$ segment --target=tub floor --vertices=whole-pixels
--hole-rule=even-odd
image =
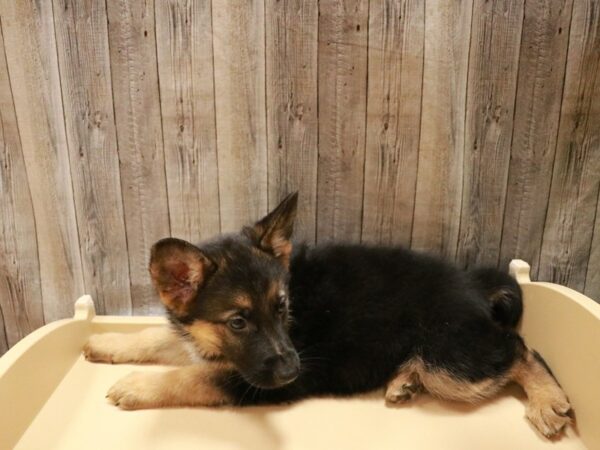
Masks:
[[[572,429],[559,441],[550,443],[538,436],[524,418],[523,397],[517,389],[507,389],[500,397],[476,407],[457,403],[442,402],[424,394],[410,405],[397,408],[385,407],[382,392],[351,399],[313,399],[289,406],[234,409],[213,409],[191,408],[133,411],[122,411],[109,404],[104,396],[111,385],[132,370],[165,370],[157,367],[145,366],[91,364],[80,357],[59,385],[18,443],[17,449],[128,449],[208,449],[215,450],[246,449],[250,450],[333,449],[396,449],[400,448],[457,450],[474,449],[585,449]]]

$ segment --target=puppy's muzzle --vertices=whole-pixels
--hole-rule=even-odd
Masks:
[[[297,353],[293,350],[286,350],[284,352],[267,357],[263,362],[263,367],[272,374],[272,376],[274,387],[281,387],[294,381],[298,376],[300,372],[300,360]]]

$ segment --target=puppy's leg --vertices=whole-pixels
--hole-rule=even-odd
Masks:
[[[526,415],[535,428],[547,438],[559,434],[564,427],[572,421],[569,415],[571,407],[566,396],[545,365],[542,359],[525,347],[520,337],[515,333],[505,333],[505,336],[513,335],[512,339],[497,339],[494,347],[490,346],[488,354],[499,353],[502,349],[507,358],[511,355],[504,369],[494,369],[485,358],[478,358],[467,351],[467,346],[462,349],[461,367],[442,363],[443,369],[417,360],[412,363],[425,389],[432,394],[445,399],[474,402],[493,396],[508,382],[513,381],[522,386],[528,397]],[[491,375],[474,380],[472,375],[469,379],[468,373],[474,374],[477,370],[483,368]],[[469,368],[466,374],[464,368]]]
[[[188,348],[191,344],[187,343],[173,330],[167,326],[150,327],[137,333],[106,333],[92,335],[84,347],[83,352],[87,360],[94,362],[117,363],[147,363],[177,365],[193,364],[194,352]]]
[[[408,363],[401,366],[394,378],[389,381],[386,387],[386,391],[385,396],[386,402],[395,404],[407,402],[413,398],[416,394],[422,390],[422,386],[417,373],[411,363]]]
[[[525,354],[515,364],[510,373],[512,380],[522,386],[528,398],[528,404],[526,410],[526,416],[535,427],[546,437],[551,437],[557,434],[572,421],[569,415],[571,408],[570,404],[565,394],[547,368],[546,364],[537,353],[527,350]]]
[[[509,377],[504,374],[498,374],[497,376],[485,378],[478,381],[471,381],[446,369],[438,368],[425,364],[420,358],[416,358],[409,362],[414,371],[416,377],[421,383],[423,388],[432,395],[436,397],[448,400],[469,402],[474,403],[490,397],[497,393],[500,389],[510,381]]]
[[[230,395],[218,386],[219,377],[225,377],[227,372],[222,371],[218,363],[205,363],[187,366],[164,372],[133,372],[120,380],[109,389],[107,397],[118,407],[128,410],[167,407],[198,406],[218,406],[232,403]]]

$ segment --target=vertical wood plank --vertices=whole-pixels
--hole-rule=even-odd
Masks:
[[[502,226],[513,124],[518,64],[523,17],[523,3],[512,0],[474,0],[468,80],[465,137],[464,178],[457,260],[463,266],[479,264],[496,266],[499,261]]]
[[[267,0],[265,9],[266,17],[266,50],[268,174],[269,209],[274,208],[285,195],[296,190],[300,190],[298,215],[294,234],[297,239],[314,243],[316,230],[316,207],[318,140],[317,93],[318,5],[317,0]]]
[[[534,278],[537,272],[551,180],[550,174],[553,166],[564,79],[569,30],[572,8],[572,0],[557,1],[553,0],[534,0],[525,3],[523,30],[521,46],[513,135],[501,248],[500,265],[505,268],[512,258],[521,258],[531,263]]]
[[[204,0],[169,0],[156,2],[156,16],[157,50],[160,81],[161,108],[165,148],[165,159],[168,189],[171,232],[173,236],[196,242],[219,233],[220,227],[214,88],[213,77],[212,23],[211,2]]]
[[[54,15],[65,121],[80,241],[84,279],[87,293],[93,296],[99,314],[131,314],[130,284],[126,238],[123,212],[111,84],[106,12],[104,3],[93,1],[54,0]]]
[[[71,316],[73,301],[84,292],[84,287],[78,235],[75,213],[61,95],[52,7],[52,2],[32,2],[21,0],[0,3],[0,9],[8,69],[11,81],[16,113],[35,217],[42,287],[45,322]]]
[[[369,16],[368,93],[363,217],[362,222],[362,240],[367,242],[410,245],[412,229],[417,172],[421,110],[421,100],[423,75],[424,29],[424,2],[411,0],[371,0]]]
[[[588,265],[600,182],[600,2],[596,0],[574,1],[564,90],[556,152],[548,210],[542,245],[539,273],[539,279],[553,281],[583,292]]]
[[[222,231],[235,231],[245,224],[255,221],[267,211],[266,107],[265,90],[265,41],[264,0],[231,0],[213,2],[213,36],[216,112],[221,220]]]
[[[591,245],[584,290],[584,293],[591,298],[600,303],[600,221],[600,197],[599,195],[595,215],[595,223]]]
[[[428,251],[442,256],[451,261],[455,260],[460,222],[460,212],[462,195],[466,96],[472,8],[472,1],[460,2],[445,0],[433,3],[426,1],[425,14],[425,31],[422,112],[414,220],[411,247],[417,250]]]
[[[133,312],[139,314],[158,312],[162,309],[151,285],[147,269],[150,247],[157,240],[170,234],[162,132],[161,127],[154,16],[154,0],[142,1],[113,0],[107,3],[109,24],[108,28],[112,82],[121,175],[121,180],[128,248]]]
[[[319,59],[318,63],[319,103],[319,147],[317,213],[317,242],[333,240],[359,241],[361,237],[361,228],[364,172],[367,92],[368,0],[322,0],[319,4]]]
[[[4,50],[4,43],[0,29],[0,355],[20,339],[44,323],[43,316],[39,261],[34,214],[17,122],[14,104]]]
[[[5,326],[5,323],[1,307],[0,309],[0,356],[1,356],[7,351],[9,347],[7,341]]]

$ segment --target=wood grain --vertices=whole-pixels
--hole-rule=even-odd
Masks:
[[[213,78],[212,20],[211,3],[204,0],[168,0],[157,2],[155,11],[162,120],[165,145],[165,159],[169,199],[171,235],[194,242],[219,234],[220,224],[214,87]]]
[[[566,285],[580,291],[584,289],[591,245],[600,184],[600,1],[574,1],[560,123],[548,210],[541,252],[539,278]]]
[[[230,0],[225,2],[213,1],[213,38],[217,134],[221,223],[223,231],[239,230],[242,225],[255,221],[267,212],[267,169],[265,75],[265,39],[264,2],[257,0]]]
[[[162,312],[147,274],[148,251],[155,241],[171,234],[194,242],[235,230],[263,215],[289,191],[301,191],[296,237],[309,243],[339,241],[409,245],[466,266],[481,264],[505,266],[514,256],[528,260],[538,278],[557,282],[600,298],[600,0],[210,0],[10,0],[0,6],[0,106],[0,354],[40,324],[72,315],[72,301],[88,290],[95,298],[99,312],[144,314]]]
[[[154,313],[163,311],[151,285],[147,269],[150,247],[156,240],[169,236],[170,232],[160,109],[155,36],[154,1],[138,1],[116,0],[107,3],[109,43],[112,81],[123,200],[127,238],[133,312],[137,314]]]
[[[362,241],[367,242],[410,245],[412,230],[416,185],[421,115],[421,100],[423,76],[424,28],[424,2],[408,0],[379,0],[370,2],[369,9],[368,100],[367,116],[365,170],[362,229]]]
[[[318,137],[317,95],[318,2],[314,0],[268,0],[265,7],[266,21],[266,52],[268,179],[268,207],[273,209],[285,195],[296,190],[300,191],[298,211],[294,234],[297,240],[314,243],[316,236],[316,221]]]
[[[319,59],[318,63],[319,103],[319,145],[317,211],[317,242],[323,242],[332,240],[359,241],[361,236],[362,206],[366,131],[367,85],[368,1],[363,0],[324,0],[319,3]]]
[[[71,170],[86,292],[93,296],[98,314],[131,314],[131,301],[127,246],[122,200],[110,71],[106,10],[104,2],[63,0],[54,0],[54,16],[56,31],[58,58]]]
[[[507,267],[511,259],[518,258],[528,261],[532,266],[532,276],[536,277],[549,194],[551,177],[547,175],[552,172],[562,97],[572,6],[572,1],[534,0],[525,3],[523,30],[520,54],[519,72],[512,144],[501,245],[500,266]]]
[[[12,2],[0,2],[0,13],[8,68],[35,219],[39,257],[44,316],[46,322],[72,316],[72,302],[84,292],[81,257],[74,205],[58,67],[55,34],[51,2],[16,1]],[[35,239],[33,234],[22,235],[19,239]]]
[[[5,55],[3,37],[0,29],[0,354],[30,332],[43,325],[44,321],[43,312],[38,249],[36,237],[36,228],[31,195],[28,183],[27,171],[24,160]]]
[[[465,133],[465,146],[461,219],[457,252],[457,260],[462,267],[477,264],[497,266],[499,258],[503,216],[511,145],[520,43],[523,19],[523,3],[507,0],[497,0],[493,1],[475,0],[473,6],[468,79]]]
[[[600,302],[600,233],[600,198],[599,196],[595,216],[595,222],[588,263],[585,284],[583,293],[598,302]]]
[[[7,340],[5,327],[6,323],[3,316],[2,310],[0,307],[0,356],[4,354],[9,348],[9,346]]]
[[[472,1],[460,2],[446,0],[434,3],[426,2],[422,107],[418,167],[414,219],[412,234],[412,248],[438,254],[451,261],[455,260],[460,222],[460,212],[462,197],[466,97],[472,6]]]

